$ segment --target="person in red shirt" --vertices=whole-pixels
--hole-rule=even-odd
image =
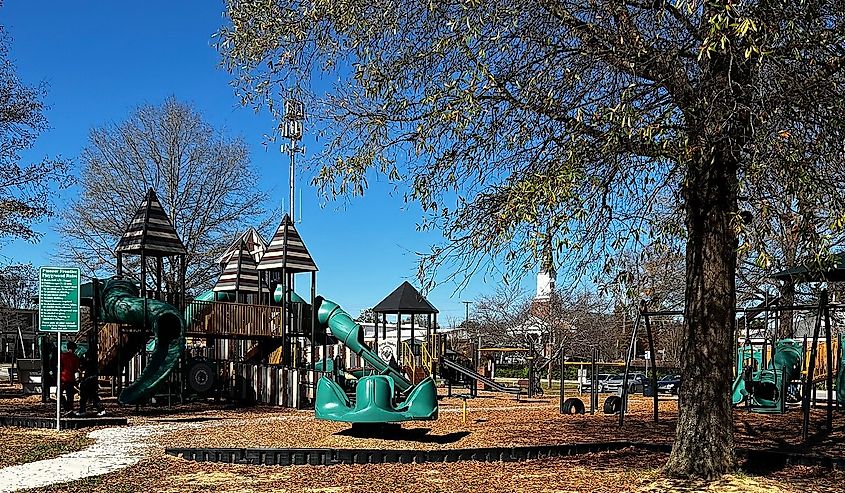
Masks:
[[[80,359],[75,353],[77,346],[73,341],[67,342],[67,351],[61,353],[61,372],[60,376],[62,389],[65,393],[68,412],[73,412],[75,391],[76,375],[80,367]]]

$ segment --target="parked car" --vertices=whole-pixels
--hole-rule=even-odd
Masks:
[[[657,385],[658,393],[666,393],[674,395],[677,395],[681,384],[681,376],[676,374],[677,375],[667,375],[658,380]]]
[[[622,389],[624,374],[616,374],[607,379],[600,388],[600,392],[619,393]],[[642,392],[647,379],[645,375],[641,373],[629,373],[628,378],[628,393],[635,393]]]
[[[599,392],[602,392],[602,388],[603,384],[606,380],[612,376],[611,374],[603,373],[599,373],[597,376],[597,381],[598,383],[597,388]],[[588,379],[585,383],[581,383],[580,391],[583,393],[587,393],[591,391],[591,379]]]

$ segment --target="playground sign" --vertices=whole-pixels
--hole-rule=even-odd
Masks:
[[[76,268],[52,267],[41,267],[39,271],[39,330],[43,332],[56,332],[63,333],[80,332],[80,270]]]

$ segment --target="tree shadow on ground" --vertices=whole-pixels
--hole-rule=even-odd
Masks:
[[[448,433],[443,435],[433,435],[427,434],[432,430],[429,428],[416,428],[406,429],[399,427],[356,427],[352,427],[335,433],[335,435],[352,437],[357,438],[378,438],[387,440],[406,441],[421,443],[447,444],[456,442],[470,434],[470,432],[466,431]]]

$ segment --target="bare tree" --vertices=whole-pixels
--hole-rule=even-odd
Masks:
[[[13,264],[0,267],[0,307],[15,309],[30,309],[35,308],[35,299],[37,292],[38,274],[31,264]]]
[[[616,333],[617,326],[608,310],[608,302],[596,293],[584,290],[573,293],[553,291],[545,298],[532,300],[514,288],[502,287],[493,294],[482,296],[474,302],[474,321],[479,334],[488,344],[509,347],[534,348],[536,357],[555,357],[562,349],[567,355],[590,358],[593,348],[598,348],[602,358],[613,358],[618,337],[622,333]]]
[[[40,133],[48,128],[43,100],[46,90],[44,84],[32,87],[24,84],[15,73],[15,67],[9,56],[10,39],[0,24],[0,238],[18,238],[34,242],[41,235],[31,228],[33,223],[52,214],[50,198],[51,188],[65,186],[71,181],[67,174],[68,163],[60,159],[45,159],[36,163],[20,164],[20,153],[32,147]]]
[[[265,195],[257,189],[258,180],[251,168],[246,144],[239,138],[227,138],[204,121],[201,114],[189,104],[170,98],[160,105],[143,105],[134,110],[126,120],[91,130],[88,143],[81,156],[83,166],[80,192],[61,215],[60,233],[68,240],[59,253],[60,257],[83,268],[86,274],[109,275],[117,265],[113,250],[149,189],[154,189],[188,251],[186,285],[189,293],[208,285],[219,273],[215,260],[232,243],[234,235],[250,226],[260,227],[266,224],[266,213],[262,206]],[[178,262],[165,263],[164,284],[170,292],[178,286]],[[126,263],[125,269],[137,268],[137,264]]]
[[[480,296],[472,303],[471,331],[484,339],[486,345],[502,347],[525,347],[527,336],[532,329],[528,322],[528,300],[516,287],[500,286],[495,293]]]
[[[367,308],[362,310],[360,314],[355,319],[355,321],[360,322],[374,322],[378,320],[376,315],[372,308]]]

